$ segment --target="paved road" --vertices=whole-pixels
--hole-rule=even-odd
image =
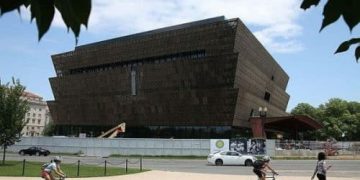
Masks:
[[[236,166],[214,166],[208,165],[206,160],[182,160],[160,159],[143,159],[143,166],[145,169],[160,170],[182,172],[206,173],[217,174],[244,175],[252,175],[252,167]],[[289,176],[311,176],[315,165],[316,161],[312,160],[272,160],[272,166],[280,175]],[[327,163],[334,165],[328,173],[328,177],[360,177],[360,160],[327,160]],[[105,158],[90,157],[63,156],[64,163],[76,163],[78,159],[87,164],[92,164],[103,165]],[[39,161],[44,162],[49,161],[51,157],[20,156],[15,154],[9,154],[6,160],[21,160],[25,159],[28,161]],[[106,159],[110,164],[118,166],[122,164],[121,166],[124,167],[124,158],[106,158]],[[130,167],[137,167],[140,165],[135,163],[138,159],[130,159],[131,162],[136,164],[129,164]]]

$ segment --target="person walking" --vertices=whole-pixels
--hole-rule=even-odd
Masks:
[[[315,168],[315,170],[311,178],[311,180],[313,180],[315,176],[316,175],[318,179],[319,180],[326,180],[326,174],[327,170],[328,170],[333,166],[331,165],[327,166],[325,161],[326,157],[325,153],[323,152],[319,152],[318,155],[318,159],[317,164]]]

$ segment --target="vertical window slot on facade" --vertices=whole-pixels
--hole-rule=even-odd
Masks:
[[[135,68],[132,68],[131,71],[131,93],[134,97],[136,94],[136,72]]]
[[[270,97],[272,95],[268,92],[265,92],[264,99],[265,100],[269,102],[270,101]]]

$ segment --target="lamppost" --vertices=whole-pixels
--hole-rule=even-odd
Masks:
[[[264,107],[259,107],[258,112],[259,110],[259,114],[261,121],[263,129],[262,135],[264,139],[265,138],[266,138],[265,128],[264,125],[266,120],[267,112],[268,110],[266,106]]]
[[[266,118],[267,112],[268,110],[266,106],[264,107],[259,107],[259,111],[258,109],[260,117],[262,118]]]

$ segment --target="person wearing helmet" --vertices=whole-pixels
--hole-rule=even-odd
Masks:
[[[269,170],[274,174],[277,175],[279,174],[277,173],[271,168],[269,164],[270,162],[270,157],[266,155],[260,160],[256,160],[253,164],[253,168],[254,166],[253,172],[258,176],[259,180],[265,180],[266,176],[266,171]]]
[[[45,167],[44,168],[42,171],[41,176],[43,178],[46,180],[55,180],[54,176],[52,174],[53,171],[54,173],[63,178],[65,178],[65,176],[64,172],[60,169],[61,159],[60,157],[55,157],[53,161]]]
[[[278,175],[277,171],[276,173],[275,170],[270,167],[270,160],[271,160],[269,156],[265,155],[263,158],[264,163],[265,161],[263,170],[265,173],[266,175],[266,171],[269,170],[275,175]],[[265,180],[265,176],[264,175],[264,180]]]

